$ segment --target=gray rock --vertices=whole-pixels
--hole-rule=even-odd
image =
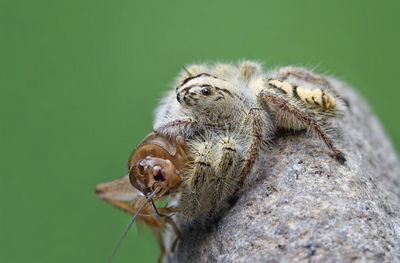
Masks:
[[[256,171],[237,202],[224,215],[221,220],[212,225],[209,229],[199,226],[186,227],[181,225],[184,235],[175,252],[167,261],[172,262],[351,262],[400,262],[400,164],[392,145],[377,119],[360,96],[342,82],[332,80],[339,91],[349,102],[350,108],[345,117],[336,122],[342,135],[335,139],[336,146],[346,154],[347,162],[342,166],[330,155],[329,151],[319,139],[312,139],[301,133],[281,135],[275,141],[271,151],[261,153]]]

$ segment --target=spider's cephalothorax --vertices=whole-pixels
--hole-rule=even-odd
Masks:
[[[342,164],[345,160],[344,155],[336,148],[327,132],[329,118],[340,115],[344,112],[344,104],[326,78],[301,68],[289,67],[281,68],[264,73],[258,63],[246,61],[236,67],[230,64],[217,64],[213,66],[199,65],[190,65],[178,76],[176,88],[167,96],[156,111],[155,130],[169,134],[182,135],[189,143],[193,161],[188,170],[182,176],[183,182],[180,201],[176,211],[189,221],[200,218],[210,218],[223,205],[225,200],[238,192],[251,171],[257,159],[261,146],[271,140],[279,128],[292,129],[307,129],[310,133],[318,135]]]
[[[197,122],[201,124],[208,125],[212,127],[220,124],[227,123],[238,118],[243,118],[246,114],[246,102],[235,85],[227,80],[206,73],[202,73],[195,76],[189,77],[182,82],[183,83],[176,88],[177,99],[181,106],[181,112],[190,116]]]

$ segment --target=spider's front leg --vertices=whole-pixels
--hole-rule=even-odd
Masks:
[[[264,137],[264,121],[262,115],[262,109],[254,107],[249,110],[241,124],[241,127],[239,132],[239,136],[250,134],[250,143],[247,149],[246,155],[239,177],[236,190],[235,189],[234,195],[240,190],[244,183],[246,178],[250,173],[259,155],[259,153]]]
[[[288,96],[287,93],[283,94],[277,91],[276,87],[272,88],[267,88],[261,91],[258,98],[269,110],[274,116],[276,124],[279,127],[290,129],[301,129],[306,128],[320,137],[334,154],[338,161],[342,164],[346,161],[344,154],[335,147],[332,140],[323,127],[324,123],[316,118],[318,112],[314,111],[315,115],[309,106],[304,104],[298,99],[294,99]],[[323,112],[319,112],[319,114],[323,114]],[[313,96],[312,99],[316,99]]]
[[[192,142],[191,149],[191,153],[193,157],[193,163],[190,170],[187,171],[184,176],[185,186],[185,190],[182,194],[182,199],[186,204],[181,208],[189,210],[181,211],[184,215],[194,218],[198,218],[202,212],[206,209],[209,202],[210,202],[209,197],[206,193],[207,192],[210,180],[214,173],[212,167],[214,153],[212,140],[208,139],[203,141]]]
[[[208,190],[205,194],[210,197],[208,216],[209,218],[213,217],[214,213],[219,210],[219,206],[225,199],[231,195],[234,188],[237,184],[238,180],[237,173],[236,175],[235,170],[239,162],[238,143],[236,139],[233,135],[229,135],[221,138],[214,146],[215,150],[213,166],[213,173],[208,180],[209,186]]]
[[[234,171],[237,165],[239,160],[238,149],[238,144],[236,140],[233,136],[226,136],[219,140],[217,145],[216,158],[215,176],[214,178],[216,186],[216,194],[219,195],[216,199],[219,200],[229,195],[229,188],[236,184],[237,179],[235,178]]]
[[[186,119],[177,119],[164,124],[154,129],[154,133],[155,132],[169,136],[175,137],[178,135],[182,135],[185,139],[195,132],[195,126],[196,122],[189,118],[184,118]]]
[[[214,215],[225,203],[226,198],[230,197],[238,184],[240,178],[236,173],[240,160],[238,145],[236,134],[232,134],[221,137],[216,134],[208,134],[205,140],[193,142],[191,146],[191,151],[194,161],[191,169],[186,173],[185,178],[186,191],[183,194],[182,199],[186,202],[185,209],[190,209],[190,211],[184,211],[184,214],[189,215],[194,218],[202,218],[211,219]]]

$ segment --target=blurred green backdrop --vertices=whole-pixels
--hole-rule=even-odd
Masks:
[[[130,217],[97,199],[93,192],[94,184],[124,175],[129,153],[152,128],[152,112],[164,91],[168,89],[176,73],[187,63],[203,61],[235,61],[246,58],[264,61],[266,68],[288,64],[318,66],[318,71],[331,73],[349,82],[369,101],[398,148],[400,144],[397,101],[400,96],[398,84],[400,53],[399,16],[400,1],[318,1],[146,1],[70,0],[66,1],[42,0],[30,1],[0,0],[0,18],[1,158],[1,207],[0,262],[104,262],[119,238]],[[130,231],[113,262],[155,262],[159,253],[155,240],[149,231]]]

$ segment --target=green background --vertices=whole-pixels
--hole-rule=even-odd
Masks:
[[[97,183],[122,176],[126,171],[127,159],[132,150],[151,129],[154,109],[165,90],[169,89],[175,75],[185,64],[202,61],[236,61],[243,58],[254,59],[264,62],[266,68],[291,64],[318,67],[318,71],[330,73],[349,82],[365,97],[380,118],[398,149],[400,145],[398,113],[400,90],[398,82],[400,54],[399,15],[399,1],[209,1],[148,1],[70,0],[66,1],[42,0],[8,1],[0,0],[0,34],[1,182],[1,209],[0,262],[105,262],[128,222],[130,217],[96,198],[92,189]],[[133,230],[128,235],[117,254],[114,262],[154,262],[158,255],[158,247],[150,232]]]

